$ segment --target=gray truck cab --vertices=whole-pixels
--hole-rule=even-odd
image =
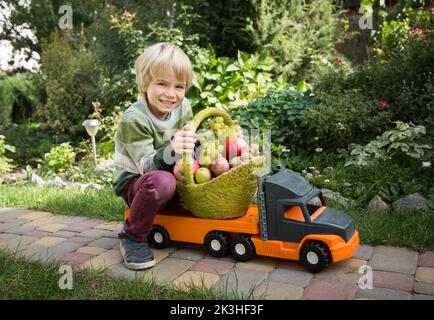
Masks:
[[[291,242],[300,242],[306,235],[315,234],[322,234],[339,235],[346,243],[350,240],[355,231],[354,223],[351,217],[343,212],[333,208],[326,207],[325,201],[321,191],[313,187],[302,177],[297,173],[288,169],[284,169],[270,176],[262,176],[258,177],[258,202],[260,226],[261,231],[260,236],[262,240],[273,240]]]

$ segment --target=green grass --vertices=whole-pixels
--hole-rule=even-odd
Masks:
[[[74,300],[124,299],[133,300],[187,300],[191,299],[210,300],[247,299],[235,293],[219,293],[205,287],[190,285],[188,291],[183,291],[171,285],[163,286],[157,286],[154,281],[147,282],[139,280],[116,279],[109,276],[106,272],[94,271],[73,271],[73,289],[60,289],[59,280],[64,274],[59,272],[59,265],[53,263],[49,264],[44,264],[37,262],[29,262],[16,256],[12,252],[0,250],[0,300],[6,300],[10,299],[19,300],[36,299],[59,300],[63,299]]]
[[[62,190],[51,187],[36,188],[31,186],[5,185],[0,185],[0,207],[12,207],[39,210],[68,215],[79,215],[121,222],[126,206],[121,198],[115,196],[111,190],[90,190],[86,191],[72,190]],[[368,213],[356,207],[341,207],[337,204],[329,203],[329,205],[338,208],[352,216],[355,222],[356,228],[359,232],[361,243],[367,245],[383,245],[405,247],[420,251],[434,249],[434,212],[430,210],[411,212]]]
[[[95,218],[100,218],[111,221],[121,221],[123,218],[123,212],[128,208],[120,197],[116,197],[110,189],[94,190],[87,190],[81,191],[77,189],[71,189],[65,190],[52,187],[43,187],[12,185],[0,185],[0,207],[11,207],[47,211],[51,213],[78,216],[85,216]]]

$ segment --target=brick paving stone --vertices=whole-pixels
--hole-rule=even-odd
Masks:
[[[0,221],[4,221],[1,219],[15,219],[20,218],[20,219],[25,215],[30,214],[28,213],[33,213],[33,211],[25,209],[9,208],[0,208]]]
[[[21,225],[8,229],[7,233],[12,233],[22,235],[26,233],[34,230],[34,227],[30,226],[24,226]]]
[[[286,269],[291,270],[308,271],[308,269],[304,267],[301,261],[283,260],[278,260],[276,264],[276,269]]]
[[[414,281],[414,284],[413,291],[417,293],[429,295],[434,295],[434,284],[427,283]]]
[[[91,220],[87,220],[79,222],[72,224],[68,227],[63,230],[65,231],[82,232],[86,230],[90,229],[102,223],[102,221],[101,220],[93,219],[89,219]]]
[[[423,267],[434,267],[434,251],[427,251],[420,254],[419,253],[418,266]],[[10,232],[9,230],[8,232]]]
[[[195,263],[191,268],[192,271],[195,271],[211,273],[219,275],[222,275],[228,272],[234,265],[234,263],[225,261],[221,261],[216,259],[204,259]]]
[[[28,213],[20,216],[21,219],[24,219],[32,221],[37,220],[43,218],[52,217],[53,215],[52,213],[39,211],[38,212],[34,211],[31,211]]]
[[[123,225],[123,223],[121,222],[106,222],[101,224],[100,224],[94,227],[94,229],[101,229],[111,231],[118,231],[122,229]]]
[[[206,253],[204,257],[204,259],[211,259],[216,260],[223,261],[235,264],[237,261],[232,257],[228,255],[227,256],[219,257],[215,257],[207,253]]]
[[[180,248],[169,255],[171,258],[182,259],[197,261],[201,260],[204,256],[205,254],[203,248],[202,250],[190,248]]]
[[[59,231],[52,233],[52,236],[65,238],[69,239],[70,238],[75,237],[79,234],[78,233],[69,231]]]
[[[15,223],[11,223],[5,222],[7,223],[0,223],[0,234],[1,232],[5,232],[9,229],[19,226],[19,224]]]
[[[65,255],[59,260],[60,264],[65,265],[69,265],[74,268],[78,268],[77,267],[85,262],[90,260],[95,257],[95,255],[79,252],[73,252]]]
[[[123,261],[123,259],[119,250],[109,250],[87,261],[80,266],[80,269],[84,269],[88,268],[97,270],[106,269],[118,264]]]
[[[93,241],[95,241],[95,239],[94,238],[90,238],[74,236],[74,237],[69,238],[68,240],[74,242],[78,242],[86,245],[87,244]]]
[[[78,234],[78,236],[83,237],[93,238],[95,239],[103,237],[108,237],[112,238],[114,237],[112,232],[106,230],[100,229],[87,229],[89,230],[82,231],[82,232]]]
[[[0,223],[12,223],[14,224],[21,225],[25,224],[29,222],[29,220],[7,216],[3,216],[3,218],[0,214]]]
[[[350,282],[338,281],[327,280],[313,279],[310,283],[308,287],[304,290],[303,300],[353,300],[355,297],[357,288],[356,284]]]
[[[124,279],[124,276],[127,270],[129,270],[125,267],[124,263],[119,263],[121,264],[114,265],[111,269],[109,274],[110,276],[111,277],[119,279]]]
[[[374,249],[373,254],[368,264],[375,270],[395,272],[399,273],[414,274],[416,270],[418,257],[418,252],[405,248],[389,247],[383,246],[379,246]]]
[[[324,269],[320,272],[315,274],[315,279],[328,280],[332,280],[343,281],[357,284],[360,278],[363,274],[359,272],[361,266],[366,265],[367,262],[365,260],[353,259],[349,259],[344,261],[338,262],[331,265],[328,268]]]
[[[65,224],[69,226],[86,221],[90,220],[91,219],[87,217],[73,216],[68,216],[58,221],[58,223]]]
[[[303,271],[286,269],[276,269],[268,275],[267,281],[274,282],[283,283],[292,285],[296,287],[300,287],[304,288],[308,286],[309,283],[313,277],[313,274],[307,271]]]
[[[47,237],[42,238],[37,241],[34,242],[34,245],[41,246],[50,247],[55,245],[59,243],[67,240],[66,238],[56,237],[47,236]]]
[[[414,282],[414,278],[412,275],[396,273],[391,272],[379,271],[374,270],[372,280],[373,278],[373,286],[380,288],[386,288],[399,290],[411,292],[413,288]]]
[[[42,252],[38,260],[42,261],[43,262],[53,262],[57,261],[63,257],[65,255],[73,252],[82,246],[83,245],[75,242],[70,242],[66,241],[56,244],[57,245],[51,247],[47,247],[47,250]]]
[[[0,248],[2,248],[7,249],[13,252],[19,251],[39,239],[35,237],[23,236],[18,236],[7,240],[8,241],[0,243]]]
[[[69,227],[65,224],[51,223],[53,224],[49,224],[38,227],[36,230],[40,231],[44,231],[52,233],[57,232],[67,227]]]
[[[368,260],[371,258],[374,248],[371,246],[360,245],[352,258],[357,259],[364,260]]]
[[[23,249],[23,250],[19,252],[19,256],[23,257],[31,261],[35,261],[39,260],[40,257],[48,251],[48,247],[31,244]]]
[[[60,218],[56,216],[49,216],[51,217],[47,217],[31,221],[23,225],[28,226],[42,227],[42,226],[50,224],[55,223],[60,220]]]
[[[434,284],[434,268],[422,267],[418,267],[416,271],[415,280],[419,282],[423,282],[427,283]]]
[[[428,295],[420,294],[416,294],[412,296],[412,300],[434,300],[434,295]]]
[[[356,293],[357,297],[365,298],[375,300],[410,300],[411,298],[411,294],[407,292],[404,291],[385,288],[362,289],[358,288]]]
[[[173,281],[173,285],[182,290],[187,291],[194,287],[203,287],[210,288],[219,280],[219,276],[214,274],[207,273],[195,271],[186,271],[178,277]]]
[[[108,250],[103,248],[97,247],[91,247],[87,246],[85,247],[81,247],[81,248],[77,250],[77,252],[90,254],[95,255],[99,255]]]
[[[166,285],[172,282],[183,273],[189,269],[194,263],[194,261],[180,259],[170,258],[170,257],[165,259],[159,263],[154,267],[147,272],[143,273],[141,277],[144,281],[150,281],[154,279],[157,285]]]
[[[211,288],[217,292],[231,294],[235,293],[239,296],[243,298],[247,298],[267,277],[268,273],[264,272],[257,271],[244,269],[233,268],[229,273],[222,275],[217,283]]]
[[[43,231],[31,230],[31,231],[25,233],[22,235],[35,237],[42,238],[50,235],[50,233],[45,231]]]
[[[255,289],[254,294],[255,299],[261,299],[263,298],[267,300],[300,300],[303,296],[304,289],[303,288],[291,285],[292,284],[277,282],[267,281],[262,283]]]
[[[176,247],[172,246],[170,246],[168,247],[163,249],[159,249],[151,248],[151,250],[156,261],[158,263],[168,257],[170,253],[176,250]]]
[[[119,241],[118,239],[103,237],[101,238],[96,240],[88,244],[88,246],[93,247],[98,247],[106,249],[111,249],[116,246],[115,245],[119,243]]]
[[[256,257],[255,257],[251,260],[247,262],[237,262],[235,266],[237,267],[235,268],[240,268],[259,271],[270,272],[274,270],[276,266],[277,260],[277,259],[266,257],[262,257],[258,256]]]
[[[0,243],[2,243],[14,238],[18,237],[20,235],[16,234],[12,234],[4,233],[2,234],[0,234]]]

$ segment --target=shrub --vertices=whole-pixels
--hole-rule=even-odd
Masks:
[[[100,69],[93,58],[91,52],[87,51],[83,48],[78,51],[74,49],[70,43],[70,36],[67,32],[63,34],[56,32],[51,37],[50,43],[45,42],[43,45],[43,52],[41,58],[41,66],[45,81],[47,93],[47,104],[37,110],[37,114],[44,123],[45,127],[51,129],[74,134],[80,134],[84,133],[84,129],[82,125],[83,120],[92,113],[92,107],[91,103],[101,91],[101,73]]]
[[[279,71],[287,74],[289,79],[294,83],[310,78],[313,64],[319,57],[326,56],[334,52],[334,45],[338,40],[338,35],[344,34],[344,30],[339,30],[338,19],[339,12],[331,1],[323,0],[312,1],[296,0],[281,0],[277,1],[259,1],[255,3],[256,19],[251,20],[247,28],[250,32],[256,48],[265,49],[278,63]]]
[[[271,129],[272,143],[276,146],[281,145],[292,148],[299,148],[307,143],[309,139],[305,136],[304,125],[304,119],[306,112],[312,108],[316,103],[316,99],[310,89],[303,92],[291,87],[287,87],[280,89],[270,89],[264,97],[258,99],[247,106],[230,111],[233,118],[239,118],[239,124],[244,128],[262,128]]]
[[[5,156],[5,151],[8,150],[11,152],[15,152],[15,147],[7,144],[5,142],[5,137],[2,135],[0,135],[0,174],[3,174],[9,171],[9,169],[13,167],[11,164],[12,161],[13,160]]]
[[[366,166],[375,161],[397,160],[397,158],[404,157],[410,157],[419,160],[423,160],[428,158],[427,151],[433,148],[428,145],[420,144],[421,137],[427,133],[424,126],[416,126],[411,123],[404,123],[400,121],[396,122],[396,129],[390,130],[385,132],[374,140],[363,146],[356,144],[351,144],[349,147],[349,153],[350,155],[345,164],[345,166],[349,166],[353,165],[358,166]]]
[[[0,105],[2,106],[0,109],[0,124],[5,126],[12,122],[18,123],[22,123],[26,121],[31,117],[37,106],[41,105],[43,91],[40,84],[39,75],[28,73],[18,74],[4,77],[0,79]]]
[[[51,148],[49,152],[45,154],[43,164],[45,168],[44,169],[49,172],[56,172],[54,173],[64,172],[71,168],[74,164],[75,160],[75,153],[69,142],[67,142]]]

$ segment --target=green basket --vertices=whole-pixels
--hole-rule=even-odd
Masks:
[[[177,191],[185,207],[194,215],[198,217],[212,219],[226,219],[239,217],[244,215],[250,205],[257,188],[257,181],[254,171],[264,166],[264,156],[258,156],[251,158],[249,162],[243,163],[237,166],[205,183],[200,184],[196,184],[192,172],[192,165],[191,161],[186,161],[188,156],[184,153],[183,158],[183,170],[185,178],[183,182],[177,181]],[[193,128],[195,132],[203,120],[211,116],[220,116],[224,118],[224,123],[230,127],[236,125],[231,118],[225,111],[215,108],[206,108],[201,111],[194,117]]]

